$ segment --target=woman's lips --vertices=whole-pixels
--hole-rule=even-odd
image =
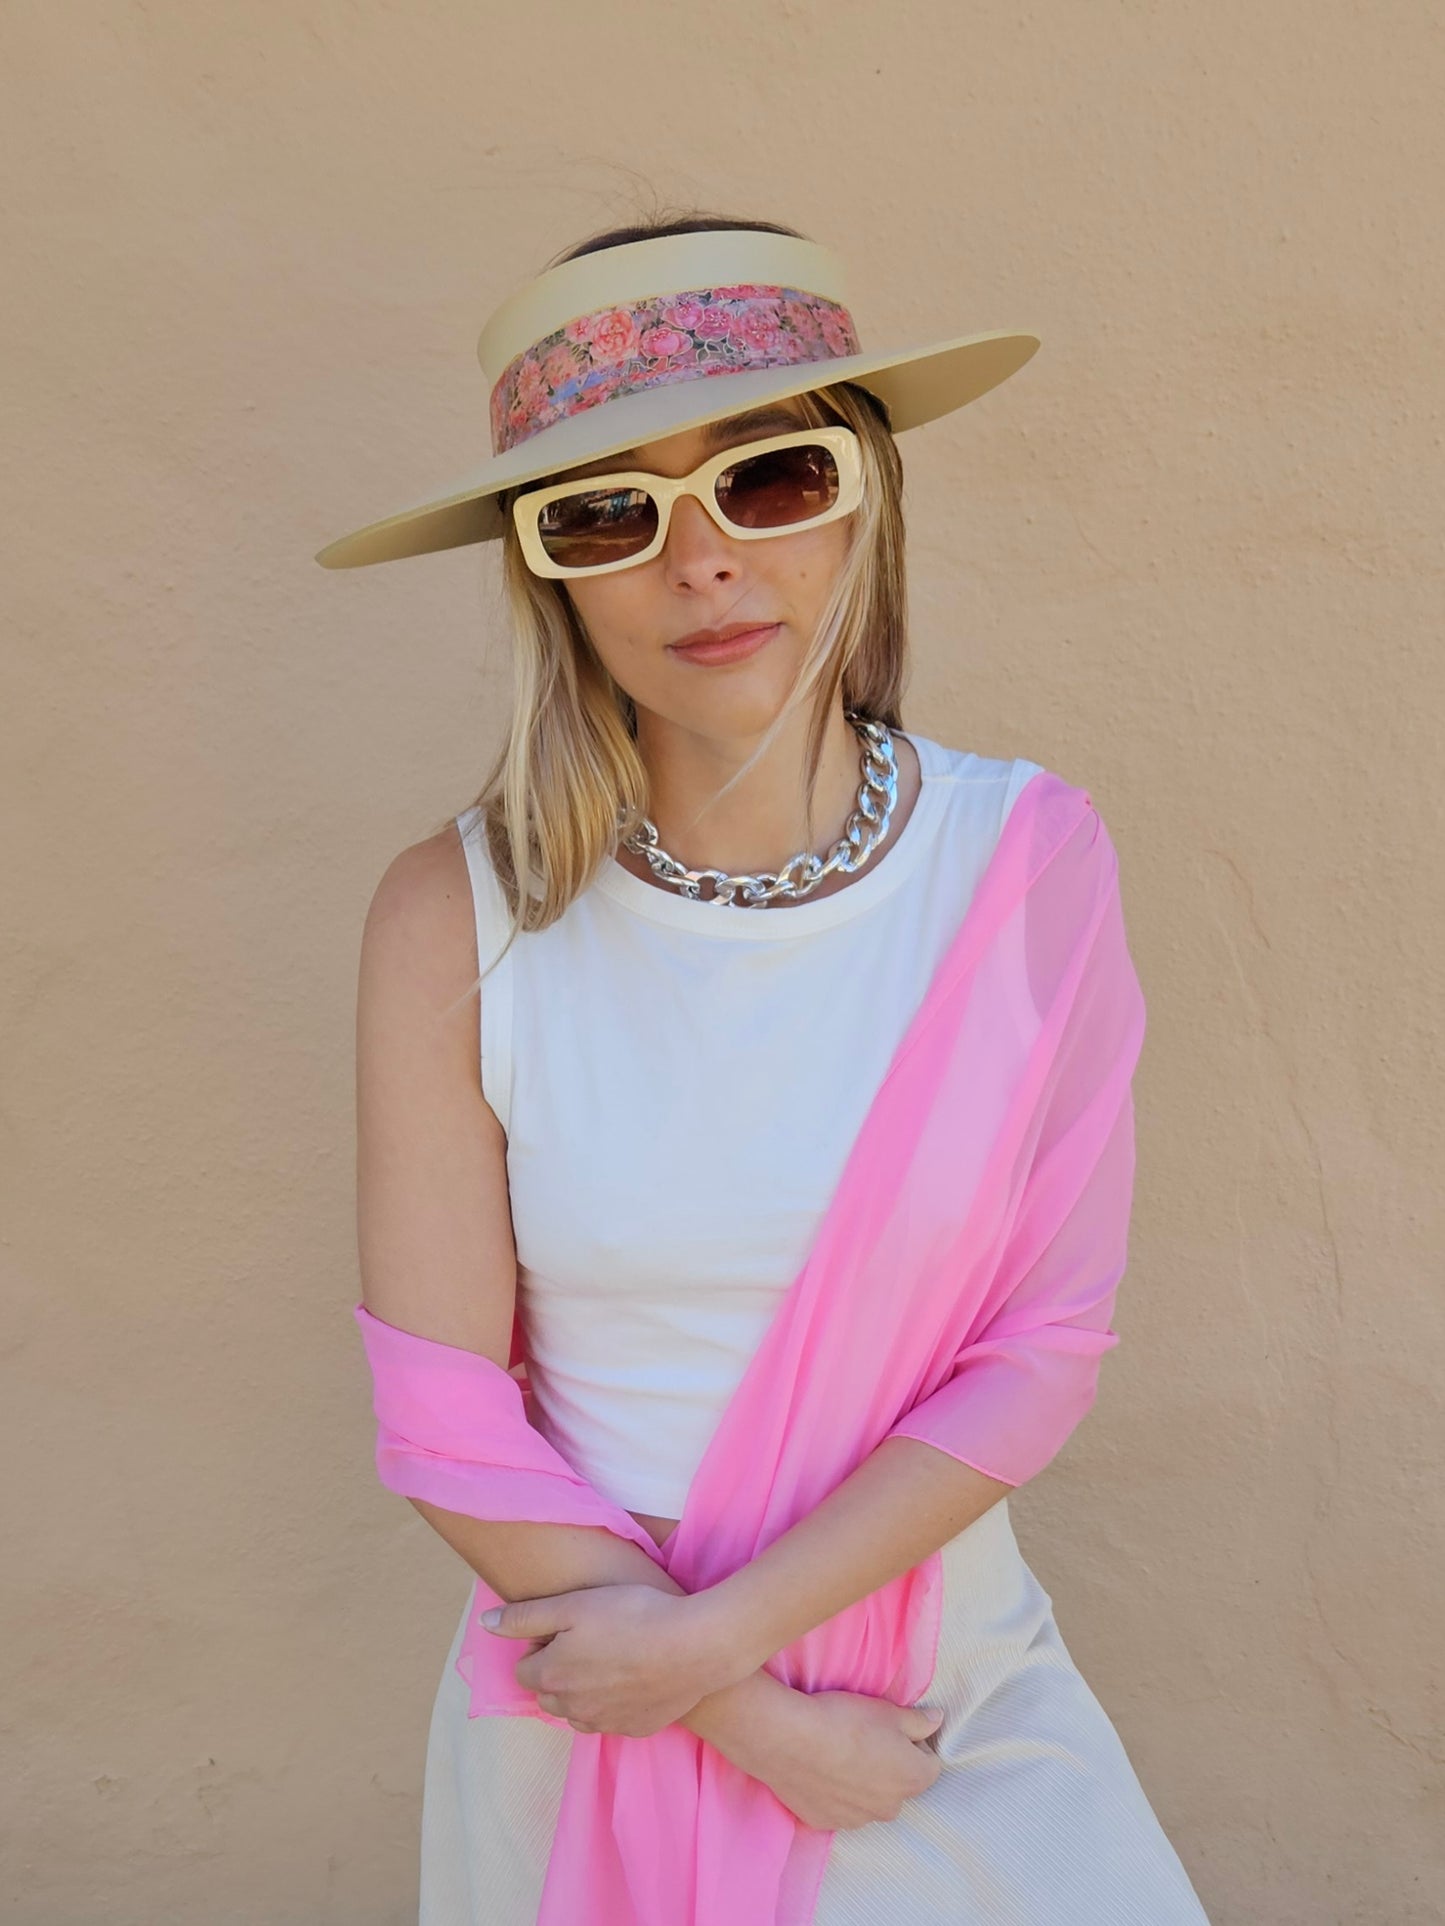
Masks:
[[[750,655],[759,649],[776,634],[780,624],[775,623],[751,629],[718,642],[699,643],[683,647],[673,647],[672,652],[680,658],[708,665],[727,663]]]

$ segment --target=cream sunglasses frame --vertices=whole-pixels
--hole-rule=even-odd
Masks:
[[[856,432],[846,426],[831,425],[782,433],[726,448],[676,480],[645,471],[627,471],[590,476],[520,493],[512,502],[512,514],[527,565],[535,574],[553,579],[571,580],[624,570],[642,564],[660,553],[667,539],[673,504],[682,494],[696,497],[724,533],[738,540],[762,540],[817,528],[855,510],[861,498],[862,464]],[[812,443],[824,444],[832,454],[838,474],[838,494],[833,504],[817,516],[769,528],[741,528],[727,519],[712,490],[718,476],[737,462],[770,450]],[[553,501],[573,495],[625,486],[646,491],[658,505],[658,527],[654,538],[644,550],[616,561],[574,568],[558,564],[545,551],[537,524],[540,510]]]

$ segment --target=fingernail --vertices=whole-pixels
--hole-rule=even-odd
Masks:
[[[480,1614],[480,1621],[488,1630],[494,1630],[501,1620],[501,1608],[491,1608]]]

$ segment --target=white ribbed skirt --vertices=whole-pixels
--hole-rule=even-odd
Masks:
[[[932,1743],[944,1770],[897,1818],[835,1833],[821,1888],[814,1926],[1155,1926],[1208,1926],[1207,1916],[1133,1769],[1115,1727],[1067,1652],[1046,1593],[1019,1551],[1004,1498],[944,1547],[942,1621],[936,1675],[920,1702],[946,1713]],[[467,1716],[468,1690],[454,1668],[466,1618],[467,1598],[445,1665],[430,1724],[422,1816],[419,1926],[534,1926],[573,1734],[528,1716]]]

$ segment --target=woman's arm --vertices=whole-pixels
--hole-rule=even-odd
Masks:
[[[671,1638],[648,1639],[649,1626],[631,1627],[623,1617],[609,1623],[600,1599],[595,1612],[574,1599],[544,1597],[537,1591],[503,1609],[497,1631],[512,1638],[544,1639],[567,1626],[575,1640],[565,1663],[548,1653],[531,1654],[515,1669],[519,1682],[554,1693],[559,1701],[585,1692],[589,1680],[603,1678],[618,1696],[698,1681],[715,1693],[753,1674],[782,1648],[936,1552],[1014,1487],[983,1473],[930,1443],[907,1437],[886,1437],[843,1483],[744,1566],[690,1596],[682,1620],[681,1663]],[[590,1649],[584,1661],[575,1642],[580,1627]]]
[[[695,1597],[693,1607],[710,1646],[733,1651],[732,1671],[751,1670],[801,1635],[912,1568],[957,1535],[1015,1487],[991,1477],[930,1444],[907,1437],[886,1437],[852,1474],[800,1520],[739,1569]]]
[[[524,1600],[611,1585],[647,1585],[675,1597],[685,1596],[683,1588],[639,1547],[601,1529],[568,1525],[482,1521],[410,1498],[409,1502],[472,1569],[506,1600]],[[743,1769],[762,1776],[770,1720],[780,1712],[780,1700],[796,1700],[800,1695],[763,1669],[754,1669],[733,1684],[707,1692],[677,1721],[707,1740]],[[527,1654],[519,1644],[516,1654],[519,1663]]]
[[[476,1352],[507,1368],[515,1304],[516,1266],[502,1125],[483,1097],[479,1075],[477,1002],[467,992],[477,972],[477,947],[466,859],[452,826],[403,852],[391,863],[373,895],[362,937],[357,1004],[357,1165],[358,1247],[363,1301],[373,1316],[423,1337]],[[512,1601],[606,1585],[647,1585],[678,1596],[683,1590],[642,1548],[602,1529],[545,1523],[488,1522],[411,1500],[418,1512],[501,1597]],[[790,1687],[760,1671],[700,1700],[684,1722],[731,1756]]]

